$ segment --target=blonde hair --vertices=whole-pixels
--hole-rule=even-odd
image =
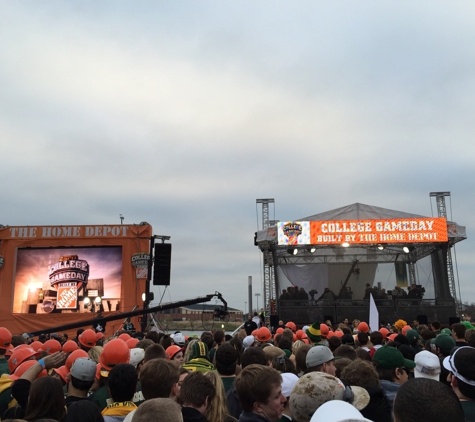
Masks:
[[[189,342],[184,353],[184,362],[182,363],[188,363],[190,359],[190,356],[192,352],[192,346],[200,340],[196,338]]]
[[[292,354],[295,355],[298,348],[304,344],[305,344],[302,340],[298,340],[293,344],[292,349]]]
[[[216,394],[211,403],[211,410],[207,413],[206,417],[209,422],[223,422],[226,416],[229,414],[226,402],[226,395],[223,383],[219,374],[215,371],[208,371],[204,375],[210,379],[216,390]]]
[[[88,355],[90,359],[91,359],[97,363],[99,363],[99,357],[103,350],[103,347],[101,346],[94,346],[88,351]]]

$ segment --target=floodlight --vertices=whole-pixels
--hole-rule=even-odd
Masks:
[[[344,242],[343,244],[342,242],[342,247],[348,248],[350,245],[348,242]]]

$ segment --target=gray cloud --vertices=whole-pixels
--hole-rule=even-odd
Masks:
[[[447,5],[438,1],[390,4],[354,2],[260,2],[223,3],[208,1],[183,4],[166,2],[54,3],[2,2],[3,16],[0,23],[0,167],[5,203],[0,215],[2,225],[116,223],[121,212],[128,223],[148,221],[156,233],[172,235],[173,251],[171,298],[176,300],[220,289],[232,306],[241,307],[247,298],[247,275],[254,276],[256,289],[262,281],[260,257],[252,241],[257,222],[255,198],[275,197],[275,218],[289,220],[357,202],[430,216],[429,191],[452,190],[454,220],[467,226],[469,239],[457,246],[458,271],[464,300],[475,301],[475,289],[471,285],[473,243],[470,238],[473,182],[474,86],[473,5],[460,1]]]

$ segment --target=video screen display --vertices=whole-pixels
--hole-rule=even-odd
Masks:
[[[100,297],[105,306],[113,307],[120,299],[122,275],[122,246],[117,246],[96,247],[46,248],[18,248],[17,253],[17,259],[14,280],[14,288],[13,313],[85,312],[91,312],[92,306],[100,304],[94,298]],[[88,297],[91,302],[84,303],[83,297]]]

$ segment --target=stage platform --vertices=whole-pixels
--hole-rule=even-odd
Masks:
[[[369,321],[369,311],[370,305],[369,300],[337,300],[332,303],[321,301],[278,300],[277,305],[279,319],[285,322],[292,321],[300,326],[309,325],[317,321],[323,322],[329,319],[334,324],[341,322],[347,317],[350,321],[357,319],[361,321]],[[410,323],[421,316],[426,316],[429,323],[436,320],[444,324],[449,324],[451,318],[456,316],[455,300],[449,299],[426,299],[420,300],[401,299],[397,300],[375,300],[379,315],[380,323],[388,323],[392,324],[400,318]]]

